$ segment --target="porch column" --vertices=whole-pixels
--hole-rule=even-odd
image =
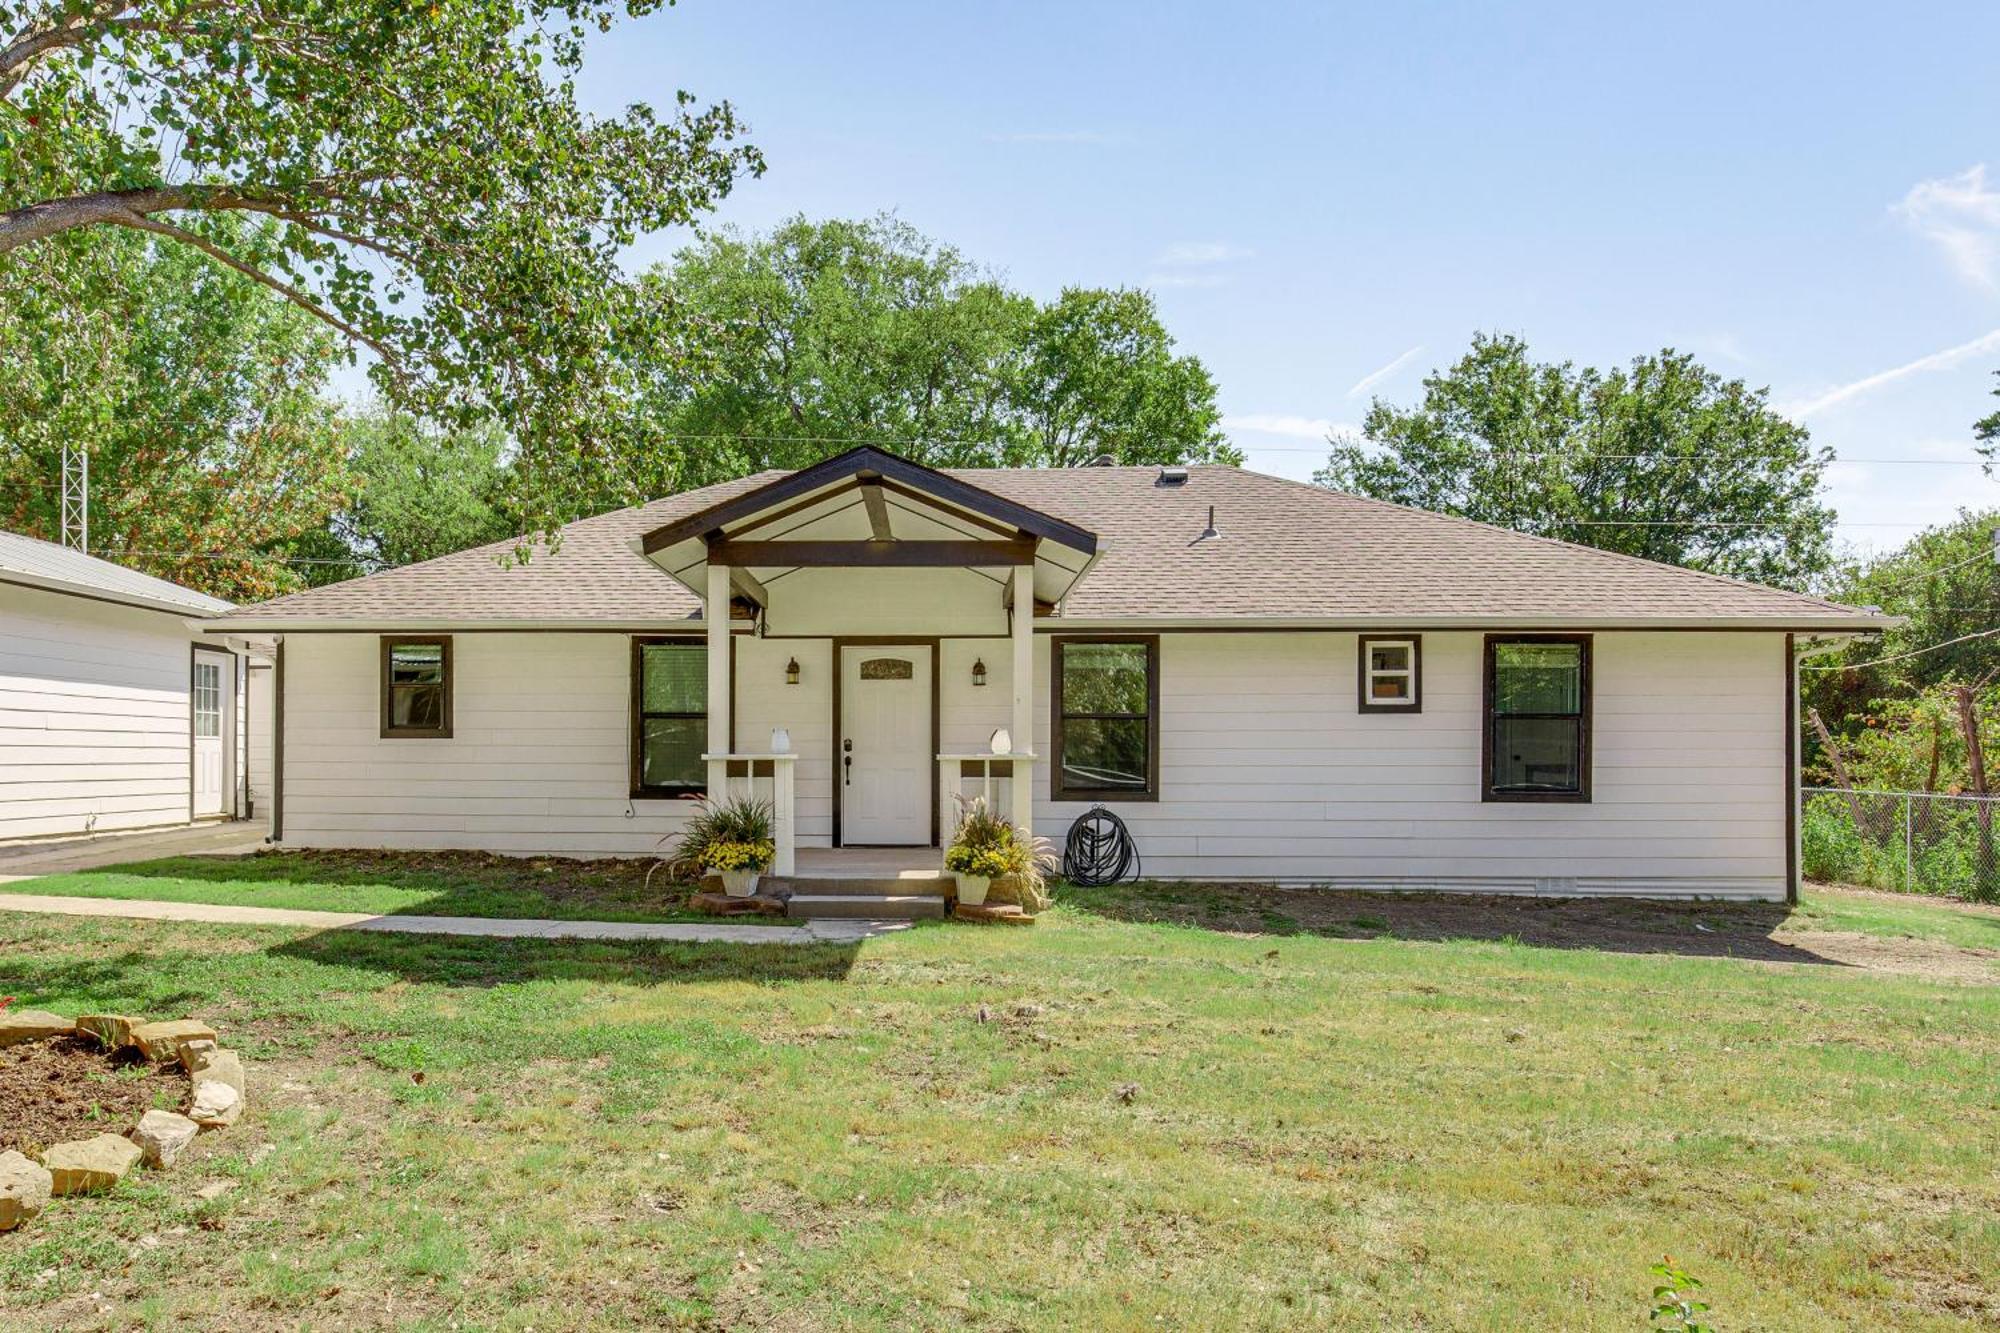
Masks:
[[[1035,749],[1033,697],[1034,679],[1033,621],[1034,607],[1034,565],[1022,564],[1012,568],[1012,607],[1011,630],[1012,652],[1012,750],[1018,755],[1032,755]],[[1012,763],[1012,822],[1022,836],[1030,836],[1035,779],[1035,759],[1015,759]]]
[[[731,752],[730,625],[731,584],[729,567],[712,563],[707,566],[706,598],[703,609],[707,654],[707,716],[708,790],[711,800],[726,799],[729,793],[726,755]]]

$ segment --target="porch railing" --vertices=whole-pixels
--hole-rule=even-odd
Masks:
[[[710,797],[726,800],[745,797],[766,802],[772,810],[773,841],[775,850],[772,868],[773,874],[788,876],[795,873],[796,857],[795,814],[795,775],[796,753],[731,754],[703,754],[708,767]]]

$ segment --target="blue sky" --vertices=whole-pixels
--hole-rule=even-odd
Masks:
[[[595,109],[670,100],[675,88],[733,101],[770,163],[766,177],[740,186],[719,219],[756,229],[792,214],[861,216],[888,209],[1042,296],[1069,284],[1150,286],[1176,336],[1217,375],[1230,432],[1259,469],[1305,478],[1324,457],[1323,429],[1360,420],[1371,393],[1408,403],[1426,370],[1454,359],[1476,329],[1520,333],[1539,354],[1605,365],[1671,344],[1771,392],[1847,459],[1829,476],[1846,543],[1881,548],[1966,504],[2000,504],[2000,487],[1971,465],[1970,423],[1991,409],[2000,344],[2000,5],[1210,4],[806,4],[684,0],[597,43],[581,92]],[[679,238],[659,236],[638,247],[636,262],[665,257]]]

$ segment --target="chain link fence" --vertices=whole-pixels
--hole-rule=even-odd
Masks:
[[[1808,878],[1900,891],[1992,900],[2000,895],[2000,797],[1804,787],[1801,832],[1803,870]]]

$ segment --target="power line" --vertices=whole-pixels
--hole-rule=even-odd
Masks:
[[[1870,590],[1890,590],[1977,562],[1990,561],[1995,557],[1991,549],[1982,549],[1971,556],[1943,565],[1919,571],[1891,580],[1885,585],[1878,585]]]
[[[1842,663],[1823,665],[1803,665],[1799,667],[1800,672],[1811,671],[1850,670],[1890,663],[1919,656],[1964,642],[2000,635],[2000,627],[1972,633],[1926,647],[1857,663]]]

